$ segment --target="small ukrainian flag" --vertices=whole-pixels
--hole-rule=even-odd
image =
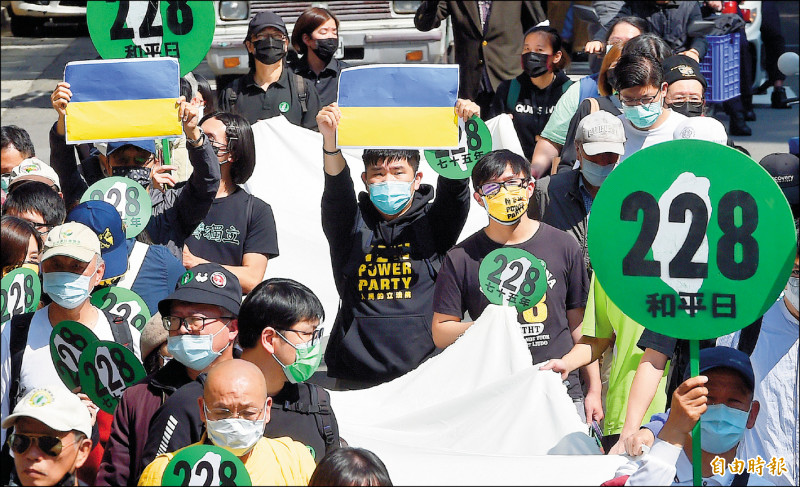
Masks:
[[[63,79],[69,83],[72,96],[66,110],[66,143],[74,144],[86,142],[149,139],[160,137],[180,136],[182,132],[176,101],[180,92],[178,60],[170,58],[138,59],[83,61],[67,63]]]
[[[458,124],[454,109],[457,99],[459,72],[458,65],[378,65],[353,67],[342,70],[339,81],[338,102],[342,114],[337,131],[337,143],[338,147],[452,149],[458,147]]]

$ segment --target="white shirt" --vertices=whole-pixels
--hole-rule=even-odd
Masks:
[[[760,404],[760,411],[753,428],[746,431],[740,445],[740,452],[748,458],[754,458],[758,455],[768,463],[772,457],[784,457],[787,470],[781,477],[769,476],[765,470],[765,476],[777,485],[798,485],[798,451],[800,433],[798,429],[798,401],[800,394],[798,383],[798,338],[800,331],[798,320],[791,315],[782,297],[763,316],[760,333],[751,357],[756,383],[754,397]],[[717,339],[717,345],[734,347],[738,345],[741,332],[737,332]]]
[[[674,131],[687,117],[674,111],[665,108],[668,114],[667,118],[661,125],[654,129],[650,130],[641,130],[632,125],[623,114],[617,116],[623,123],[626,138],[625,147],[625,153],[620,157],[619,162],[621,162],[632,154],[641,149],[646,148],[659,143],[673,140],[673,135]]]
[[[682,448],[656,438],[650,452],[634,459],[618,469],[615,476],[630,475],[625,484],[633,486],[640,485],[662,485],[689,486],[693,485],[693,471],[691,462]],[[715,475],[703,478],[703,486],[730,486],[735,476],[726,466],[724,475]],[[754,474],[750,474],[746,485],[753,486],[769,486],[775,485],[764,478]],[[741,457],[737,450],[737,458]]]
[[[53,326],[50,322],[48,315],[49,305],[35,312],[28,333],[28,338],[21,365],[19,391],[24,391],[46,386],[66,388],[57,373],[51,356],[49,342]],[[2,420],[11,413],[8,411],[9,391],[11,381],[10,322],[6,322],[3,326],[0,338],[0,352],[2,356],[2,362],[0,366],[0,399],[4,405],[2,409]],[[98,319],[91,330],[100,340],[115,341],[110,325],[104,313],[97,308]],[[133,327],[130,327],[135,355],[140,359],[140,332]],[[0,435],[0,442],[5,442],[5,428]]]

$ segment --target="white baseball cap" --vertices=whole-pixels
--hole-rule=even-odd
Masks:
[[[53,228],[48,234],[43,246],[43,251],[40,257],[40,263],[54,256],[62,255],[76,259],[83,262],[89,262],[93,259],[95,255],[101,255],[101,248],[99,239],[96,233],[86,225],[76,222],[68,222]]]
[[[711,117],[697,116],[695,117],[689,117],[678,125],[674,131],[673,136],[674,140],[692,139],[705,140],[711,142],[715,142],[723,145],[727,145],[728,136],[722,123]]]
[[[90,412],[77,396],[61,385],[51,387],[37,388],[26,394],[16,405],[12,413],[2,423],[2,428],[8,428],[14,425],[17,419],[21,417],[28,417],[39,421],[57,431],[67,432],[75,430],[85,434],[87,438],[92,438],[92,424]]]
[[[602,153],[615,153],[621,155],[625,153],[624,144],[626,139],[622,122],[619,118],[606,111],[600,110],[584,117],[579,123],[576,131],[575,142],[581,143],[583,152],[588,155],[594,155]]]
[[[43,182],[49,185],[55,185],[58,191],[61,191],[59,178],[54,169],[39,159],[34,157],[23,160],[23,161],[11,171],[11,178],[9,188],[13,187],[16,182],[26,180]]]

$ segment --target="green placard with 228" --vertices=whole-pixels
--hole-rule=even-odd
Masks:
[[[131,290],[116,286],[108,288],[105,288],[97,291],[91,295],[91,304],[102,310],[106,310],[111,314],[122,318],[127,323],[142,331],[151,316],[149,309],[144,301],[138,294]]]
[[[126,238],[134,238],[145,229],[150,219],[152,211],[152,202],[148,192],[138,183],[127,177],[113,176],[101,179],[90,186],[81,197],[80,203],[92,200],[100,200],[108,202],[115,208],[122,218],[125,224]]]
[[[41,284],[38,275],[33,270],[26,268],[17,268],[3,276],[1,285],[2,289],[1,301],[2,313],[0,316],[0,323],[4,323],[16,315],[35,311],[40,301],[41,295]]]
[[[57,324],[50,333],[50,353],[57,373],[67,388],[71,390],[80,385],[79,370],[81,355],[88,346],[99,341],[95,334],[88,328],[79,322],[66,320]]]
[[[134,353],[121,344],[109,341],[97,341],[87,346],[82,353],[79,362],[79,378],[82,391],[101,409],[107,413],[112,414],[126,388],[142,379],[146,375],[144,368]]]
[[[547,289],[546,276],[546,270],[544,264],[532,254],[524,250],[510,247],[503,247],[490,252],[481,262],[479,268],[479,279],[481,290],[492,304],[515,306],[519,312],[523,312],[536,305],[545,294]]]
[[[658,144],[636,152],[620,164],[604,182],[593,203],[588,230],[588,247],[595,274],[611,300],[627,315],[644,326],[664,335],[691,340],[710,339],[739,330],[759,318],[775,301],[789,278],[796,251],[794,224],[789,205],[777,184],[760,165],[737,150],[715,143],[698,140],[677,140]]]
[[[252,485],[250,477],[242,461],[226,449],[210,445],[194,445],[180,450],[169,462],[163,474],[161,481],[163,485],[179,485],[186,486],[193,485],[216,486],[248,486]]]
[[[476,114],[465,122],[459,118],[459,148],[451,150],[424,150],[424,157],[433,170],[445,177],[451,179],[462,179],[470,177],[474,166],[482,156],[492,151],[492,140],[490,132],[485,123]]]

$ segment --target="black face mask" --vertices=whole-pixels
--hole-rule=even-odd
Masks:
[[[253,43],[254,49],[254,58],[263,64],[270,65],[274,64],[280,61],[286,54],[284,47],[284,42],[269,37],[259,40]]]
[[[321,60],[327,64],[333,57],[338,47],[339,43],[339,38],[327,38],[325,39],[316,39],[317,48],[312,50]]]
[[[693,117],[702,116],[703,112],[704,104],[702,103],[697,103],[685,102],[683,103],[667,104],[667,106],[674,111],[688,117]]]
[[[535,52],[529,52],[522,55],[521,60],[523,70],[529,77],[534,78],[543,75],[549,71],[547,62],[549,55]]]
[[[150,179],[151,169],[142,167],[112,167],[112,176],[117,176],[126,177],[138,183],[146,189],[150,186]]]

